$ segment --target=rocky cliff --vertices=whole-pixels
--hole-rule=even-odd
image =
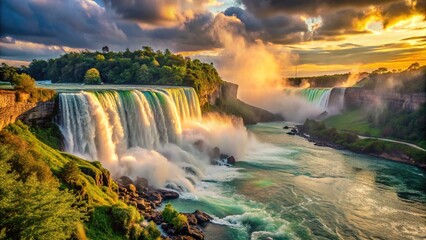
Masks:
[[[211,105],[215,105],[217,101],[217,99],[236,99],[237,97],[238,85],[236,84],[224,81],[223,81],[218,88],[215,89],[208,97],[208,103]],[[204,104],[199,103],[202,105]]]
[[[387,104],[387,106],[393,109],[404,109],[415,110],[419,108],[422,104],[426,102],[426,94],[424,93],[403,94],[392,92],[381,92],[360,88],[353,87],[346,89],[344,97],[345,101],[345,106],[351,108],[349,107],[367,106],[383,104]]]
[[[30,101],[28,94],[23,93],[19,93],[15,91],[9,90],[0,90],[0,130],[19,119],[27,123],[43,124],[52,121],[53,115],[54,115],[55,103],[54,99],[44,102],[39,102],[37,103]]]

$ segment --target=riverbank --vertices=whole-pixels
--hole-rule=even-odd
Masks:
[[[340,132],[333,128],[328,128],[322,123],[311,120],[307,120],[303,125],[296,126],[298,135],[305,138],[319,146],[324,146],[339,149],[344,149],[359,153],[365,154],[393,161],[401,162],[407,164],[413,165],[426,170],[426,153],[422,150],[414,148],[404,144],[386,141],[382,141],[378,139],[360,138],[355,134],[344,132]]]

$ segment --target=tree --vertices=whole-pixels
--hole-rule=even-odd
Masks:
[[[108,46],[104,46],[102,49],[103,54],[104,53],[108,53],[109,51],[109,47]]]
[[[161,215],[163,218],[167,223],[171,223],[174,217],[175,218],[178,214],[178,212],[173,208],[172,204],[168,203],[165,207],[161,214]]]
[[[2,63],[0,69],[0,81],[11,82],[13,78],[13,76],[17,74],[17,69],[6,64],[7,63]]]
[[[35,87],[35,80],[30,76],[24,73],[20,73],[22,74],[16,74],[12,77],[11,84],[14,88],[15,90],[22,91],[28,93],[30,93]]]
[[[54,181],[38,181],[34,175],[27,179],[25,182],[18,180],[16,173],[12,172],[10,166],[4,161],[0,161],[0,231],[10,239],[69,239],[76,228],[76,225],[86,216],[75,206],[76,200],[74,195],[67,191],[63,191],[59,190],[59,184]]]
[[[188,220],[186,216],[180,213],[175,217],[173,218],[171,222],[176,230],[181,230],[184,226],[188,224]]]
[[[48,62],[43,60],[39,60],[33,59],[28,68],[27,73],[32,77],[37,80],[46,80],[47,78],[47,74]]]
[[[85,75],[84,78],[84,83],[87,84],[101,84],[102,81],[101,80],[99,71],[95,68],[90,68],[92,69],[87,70]]]
[[[104,55],[100,54],[97,54],[96,56],[96,60],[99,61],[104,61],[105,59]]]

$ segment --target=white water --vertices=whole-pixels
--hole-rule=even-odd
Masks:
[[[115,178],[125,175],[132,178],[143,177],[147,179],[150,185],[157,188],[166,187],[183,192],[194,191],[194,184],[204,177],[205,170],[210,164],[208,153],[214,147],[219,147],[222,153],[235,156],[237,159],[243,156],[248,146],[256,141],[251,139],[242,123],[229,117],[214,115],[202,117],[197,96],[193,88],[170,88],[166,89],[84,91],[71,93],[60,93],[59,98],[60,106],[59,125],[65,139],[65,150],[71,153],[87,159],[100,161],[112,173]],[[197,142],[202,143],[197,148],[193,145]]]

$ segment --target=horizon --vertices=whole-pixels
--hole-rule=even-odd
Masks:
[[[239,1],[226,1],[214,0],[193,2],[184,0],[171,2],[138,0],[131,3],[112,0],[73,0],[62,2],[47,0],[12,1],[6,0],[1,3],[0,61],[15,66],[28,65],[32,59],[41,59],[45,60],[58,57],[65,53],[87,49],[91,51],[100,51],[105,44],[113,51],[123,51],[127,48],[133,51],[147,45],[160,50],[170,49],[174,53],[214,63],[222,77],[228,81],[233,81],[222,67],[227,64],[227,58],[237,58],[242,51],[259,50],[277,65],[277,74],[283,78],[294,77],[296,65],[298,77],[339,74],[351,72],[369,72],[380,67],[391,69],[405,69],[413,63],[426,64],[426,37],[424,33],[426,28],[426,1],[416,1],[394,0],[353,2],[347,1],[307,1],[302,4],[295,4],[288,2],[243,0]],[[258,62],[265,63],[261,57]],[[228,39],[234,44],[227,44]]]

